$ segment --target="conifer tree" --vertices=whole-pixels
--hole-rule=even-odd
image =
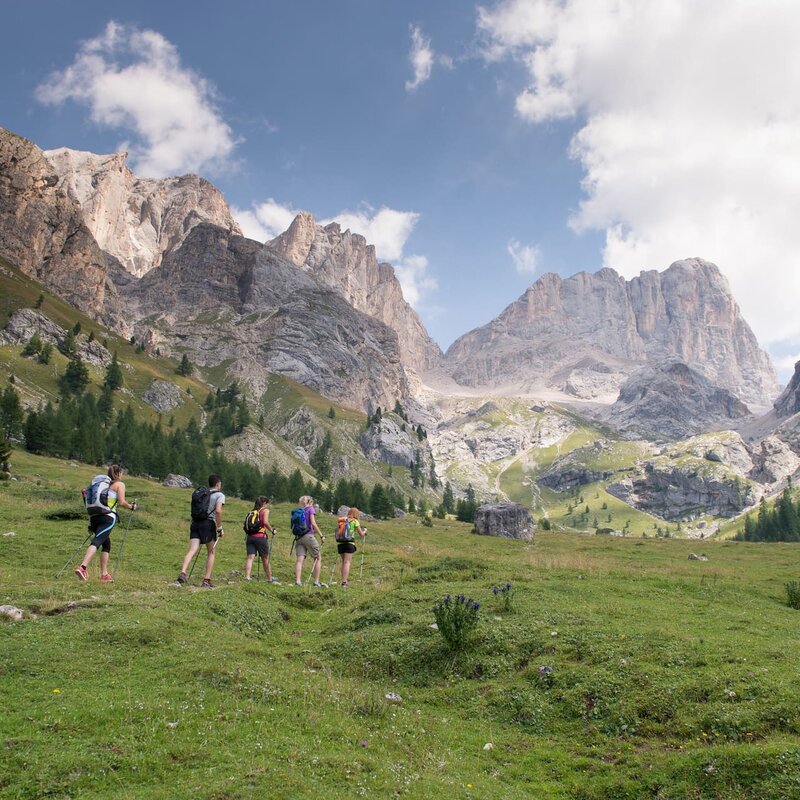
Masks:
[[[28,357],[40,354],[42,347],[42,342],[39,333],[35,331],[26,345],[23,349],[21,355],[24,357]]]
[[[24,417],[19,394],[11,384],[8,384],[0,397],[0,432],[3,438],[7,440],[16,439],[22,436]]]
[[[325,436],[322,442],[316,449],[312,455],[309,464],[315,471],[319,480],[326,480],[330,477],[331,471],[331,466],[330,455],[332,447],[332,438],[330,432],[326,432]]]
[[[76,354],[69,361],[64,374],[60,379],[59,384],[62,394],[66,395],[76,395],[81,393],[89,384],[89,377],[88,370],[80,357]]]
[[[42,364],[49,364],[52,355],[53,347],[50,342],[45,342],[42,347],[38,357],[38,362]]]
[[[104,382],[103,386],[113,392],[120,388],[123,384],[123,376],[121,368],[118,361],[117,353],[115,350],[111,361],[106,369]]]
[[[176,371],[179,374],[186,377],[191,375],[193,371],[193,366],[190,361],[186,353],[184,353],[182,357],[179,365]]]
[[[58,347],[59,351],[68,358],[72,358],[77,352],[77,345],[75,333],[73,329],[69,329],[62,340],[59,342]]]

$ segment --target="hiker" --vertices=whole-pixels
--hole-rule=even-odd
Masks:
[[[207,549],[207,557],[204,577],[202,583],[202,588],[214,588],[211,579],[215,558],[215,549],[217,537],[222,538],[224,531],[222,525],[222,507],[227,500],[221,490],[221,476],[212,473],[208,480],[208,488],[200,487],[192,495],[190,537],[190,545],[185,557],[176,583],[182,585],[187,583],[186,571],[193,557],[198,554],[201,544],[205,544]]]
[[[136,510],[136,503],[128,503],[125,498],[125,484],[120,480],[124,470],[118,465],[114,464],[109,467],[107,475],[97,475],[83,496],[90,517],[88,529],[94,536],[81,563],[74,571],[81,580],[88,581],[88,567],[98,549],[100,548],[101,582],[113,582],[113,577],[108,571],[111,546],[110,533],[119,520],[118,508]]]
[[[341,571],[341,587],[348,587],[349,574],[353,555],[357,549],[355,543],[355,534],[358,533],[363,539],[366,535],[368,529],[360,527],[360,510],[352,506],[345,517],[339,517],[336,534],[337,548],[342,560]]]
[[[318,534],[323,544],[325,539],[316,522],[314,502],[312,497],[306,495],[299,498],[300,507],[294,510],[291,515],[291,526],[292,532],[295,537],[294,546],[296,554],[295,575],[295,585],[302,586],[302,569],[306,554],[310,552],[314,559],[312,574],[314,587],[323,587],[327,585],[320,582],[321,564],[321,548],[314,535]]]
[[[246,535],[246,547],[247,557],[245,567],[245,581],[250,581],[252,568],[256,555],[260,557],[263,565],[266,579],[272,583],[280,583],[272,574],[270,563],[271,545],[267,532],[275,534],[278,530],[269,523],[269,497],[259,496],[255,501],[253,510],[248,514],[244,524],[244,528]]]

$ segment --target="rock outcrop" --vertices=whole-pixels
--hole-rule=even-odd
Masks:
[[[164,380],[156,379],[151,384],[142,394],[142,399],[160,413],[166,413],[173,410],[183,403],[183,396],[179,387],[172,383]]]
[[[195,175],[187,175],[162,179],[137,178],[126,165],[127,152],[102,155],[63,148],[43,152],[58,177],[56,188],[64,192],[78,204],[85,224],[102,250],[114,257],[128,272],[139,277],[161,264],[164,255],[180,245],[194,226],[202,222],[209,222],[241,236],[241,230],[233,218],[221,192],[209,182]]]
[[[0,254],[65,300],[95,318],[108,320],[116,310],[113,286],[107,281],[108,267],[106,258],[84,222],[80,207],[59,185],[58,175],[40,149],[26,139],[0,128]]]
[[[358,313],[339,293],[325,287],[271,249],[206,222],[195,226],[179,248],[166,254],[163,265],[121,290],[132,317],[139,320],[135,331],[140,340],[155,328],[162,352],[189,351],[194,362],[203,366],[217,366],[225,361],[229,372],[245,371],[265,383],[269,372],[290,378],[343,405],[366,408],[370,402],[389,405],[409,394],[395,333],[379,320]],[[353,379],[358,381],[359,392],[353,392]]]
[[[385,415],[377,422],[372,424],[360,435],[360,446],[367,457],[371,460],[397,466],[407,467],[415,461],[417,452],[420,448],[420,443],[416,435],[405,430],[402,422],[389,415]]]
[[[554,274],[545,274],[493,321],[460,337],[446,352],[446,368],[461,384],[480,387],[504,385],[525,390],[552,388],[580,397],[597,397],[617,391],[624,377],[640,366],[675,356],[718,386],[727,389],[744,402],[757,405],[769,404],[777,393],[777,380],[768,356],[761,349],[732,296],[727,282],[715,265],[697,258],[676,262],[663,272],[648,271],[627,282],[611,268],[592,274],[580,273],[565,280]]]
[[[750,415],[748,408],[728,390],[715,385],[702,374],[674,357],[653,366],[645,366],[633,373],[622,388],[618,398],[606,415],[607,421],[622,431],[657,439],[681,438],[707,430],[721,429]]]
[[[789,383],[774,404],[775,411],[779,417],[788,417],[800,412],[800,360],[795,365],[794,373]]]
[[[476,534],[530,541],[534,536],[534,524],[529,510],[520,504],[514,503],[493,503],[479,506],[475,513],[474,524]]]
[[[304,212],[296,216],[288,230],[266,245],[284,258],[302,269],[325,286],[342,294],[355,309],[380,320],[396,332],[404,364],[416,370],[433,369],[441,363],[442,355],[440,348],[429,336],[417,314],[404,298],[400,284],[391,265],[377,262],[375,247],[367,243],[365,238],[348,230],[342,232],[339,224],[332,223],[324,227],[317,225],[312,215]]]

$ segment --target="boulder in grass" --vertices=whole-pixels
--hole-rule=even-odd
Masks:
[[[24,612],[20,609],[10,605],[0,605],[0,614],[4,615],[8,617],[13,620],[17,621],[22,620],[24,616]]]
[[[529,509],[519,504],[509,502],[507,503],[493,503],[480,506],[475,512],[474,523],[475,532],[481,535],[485,535],[531,541],[534,536],[534,523]]]
[[[193,488],[194,484],[188,477],[170,473],[162,483],[163,486],[171,488],[180,488],[184,489],[189,488]]]

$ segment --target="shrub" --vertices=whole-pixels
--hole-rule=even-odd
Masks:
[[[478,621],[479,604],[462,594],[454,598],[447,594],[434,608],[433,611],[437,626],[448,647],[452,650],[461,650],[467,644]]]
[[[800,584],[796,581],[792,581],[785,584],[785,589],[787,597],[787,605],[794,609],[800,609]]]

